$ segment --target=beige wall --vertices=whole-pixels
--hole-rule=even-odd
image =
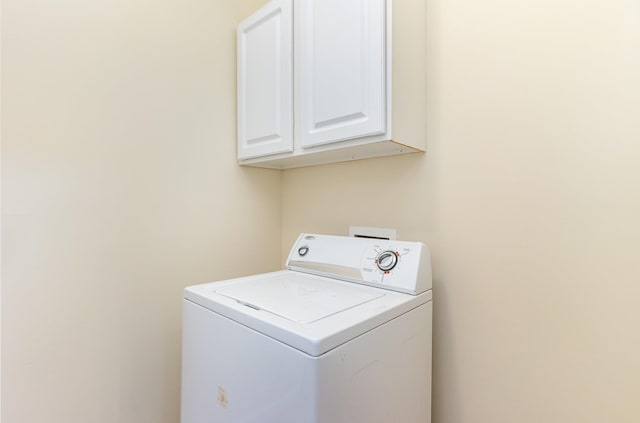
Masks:
[[[279,172],[238,167],[235,157],[235,26],[239,18],[255,8],[258,1],[200,0],[161,2],[146,0],[86,1],[2,0],[2,422],[7,423],[143,423],[176,423],[179,419],[181,291],[184,286],[232,276],[274,270],[280,267],[280,252],[272,247],[280,238],[280,176]]]
[[[397,228],[400,239],[425,241],[432,248],[434,269],[434,423],[631,423],[640,421],[640,246],[640,3],[634,1],[599,2],[428,0],[428,112],[424,118],[428,125],[428,154],[283,171],[282,257],[300,231],[346,234],[350,224]]]
[[[299,231],[345,234],[349,224],[395,227],[401,239],[423,240],[433,249],[435,306],[434,363],[434,423],[637,422],[640,418],[639,310],[640,178],[640,9],[636,1],[428,1],[428,114],[428,154],[365,161],[279,172],[237,167],[234,156],[234,30],[236,21],[264,1],[190,0],[179,2],[2,0],[2,415],[4,423],[59,422],[178,422],[181,287],[188,284],[276,269]],[[282,252],[272,248],[274,239],[281,239]]]

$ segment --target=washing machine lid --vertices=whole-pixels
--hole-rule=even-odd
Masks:
[[[415,295],[406,294],[290,270],[274,272],[218,282],[185,287],[184,298],[211,311],[215,314],[234,321],[311,356],[316,357],[369,331],[431,300],[431,291]]]
[[[330,279],[313,277],[301,273],[289,272],[281,276],[264,279],[251,279],[214,289],[216,293],[232,299],[248,307],[268,312],[300,324],[308,324],[384,296],[383,292],[354,284],[342,284]]]

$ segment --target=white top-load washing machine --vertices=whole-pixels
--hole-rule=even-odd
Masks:
[[[185,288],[184,296],[182,391],[181,423],[429,423],[431,414],[432,288],[430,254],[423,243],[302,234],[295,243],[288,257],[286,270]]]

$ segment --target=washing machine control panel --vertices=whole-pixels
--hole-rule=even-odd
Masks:
[[[396,291],[416,294],[432,288],[430,255],[426,246],[419,242],[413,242],[345,237],[311,234],[302,234],[295,243],[286,264],[289,269],[365,284]]]

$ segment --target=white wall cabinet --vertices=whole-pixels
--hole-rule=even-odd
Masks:
[[[425,0],[274,0],[243,21],[238,28],[238,156],[240,164],[281,169],[420,151],[425,149],[426,82],[425,63]]]
[[[293,151],[292,48],[292,0],[274,0],[242,22],[237,28],[237,41],[238,139],[238,156],[239,160]]]

